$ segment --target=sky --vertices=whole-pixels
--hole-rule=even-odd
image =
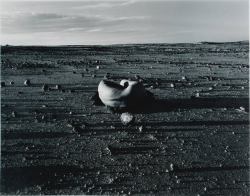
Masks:
[[[21,0],[1,0],[1,44],[22,45],[79,45],[102,44],[118,44],[141,43],[190,43],[204,41],[219,41],[217,42],[249,40],[249,29],[248,0],[160,0],[117,0],[113,1],[101,0],[79,0],[75,1],[45,0],[31,0],[27,1]]]

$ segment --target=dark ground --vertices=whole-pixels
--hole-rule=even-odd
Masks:
[[[249,120],[248,99],[249,71],[248,42],[228,43],[172,44],[126,45],[101,46],[47,47],[2,47],[2,81],[6,84],[1,89],[1,151],[2,168],[1,179],[1,192],[5,194],[132,194],[181,195],[249,195]],[[158,101],[154,104],[135,114],[135,123],[127,127],[121,123],[119,114],[112,114],[104,106],[94,106],[90,100],[95,91],[100,80],[104,78],[105,74],[110,72],[110,78],[116,81],[126,78],[134,78],[136,74],[143,78],[150,91],[155,94]],[[50,89],[44,92],[42,87],[46,83]],[[28,87],[23,84],[28,79],[32,82]]]

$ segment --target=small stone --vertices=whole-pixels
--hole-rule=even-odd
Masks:
[[[138,80],[142,78],[138,75],[135,75],[135,79]]]
[[[94,74],[93,73],[92,78],[95,78],[97,76]]]
[[[170,165],[170,171],[173,171],[174,169],[174,164],[172,162]]]
[[[173,83],[171,83],[170,86],[172,88],[174,88],[175,87]]]
[[[209,87],[208,89],[209,91],[213,90],[213,87]]]
[[[74,113],[71,111],[68,113],[71,115]]]
[[[125,112],[127,113],[122,113],[120,118],[123,124],[124,125],[128,125],[132,123],[133,123],[134,119],[134,117],[131,113]]]
[[[242,105],[240,108],[241,111],[245,111],[245,109]]]
[[[5,87],[5,82],[1,82],[1,87]]]
[[[96,66],[96,69],[99,70],[100,68],[100,66]]]
[[[106,73],[104,77],[105,79],[109,79],[110,77],[110,73]]]
[[[67,126],[68,127],[72,128],[73,127],[72,123],[68,123]]]
[[[200,95],[198,91],[195,95],[196,98],[200,97]]]
[[[10,81],[10,85],[14,85],[14,81]]]
[[[43,92],[44,91],[48,91],[49,88],[47,84],[44,84],[42,87]]]
[[[182,76],[182,80],[186,80],[186,77],[184,76]]]
[[[24,81],[24,85],[29,86],[31,83],[29,79],[28,79]]]
[[[14,111],[12,111],[11,115],[14,119],[16,116],[16,112]]]
[[[242,85],[241,89],[245,89],[244,85],[243,87]]]
[[[62,89],[61,88],[61,85],[56,85],[55,89],[56,88],[58,90]]]
[[[139,132],[142,132],[143,130],[143,126],[140,126],[139,128]]]

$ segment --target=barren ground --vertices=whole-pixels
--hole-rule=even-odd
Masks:
[[[5,194],[132,194],[183,195],[249,195],[249,120],[248,99],[249,71],[248,42],[236,42],[234,43],[165,44],[131,45],[55,47],[16,47],[8,46],[2,47],[1,81],[6,83],[1,89],[1,192]],[[111,80],[119,81],[124,78],[133,78],[137,75],[144,79],[144,83],[156,97],[157,103],[150,105],[143,111],[136,112],[134,125],[126,126],[122,125],[119,114],[112,114],[103,106],[94,106],[90,99],[97,89],[98,83],[108,72]],[[42,86],[48,84],[49,91],[43,91]],[[28,87],[23,84],[28,79],[32,82]]]

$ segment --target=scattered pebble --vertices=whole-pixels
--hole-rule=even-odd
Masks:
[[[174,164],[172,162],[170,165],[170,171],[173,171],[174,169]]]
[[[10,81],[10,85],[14,85],[14,81]]]
[[[85,129],[86,128],[86,124],[82,124],[80,127],[81,129]]]
[[[16,112],[14,111],[12,111],[11,116],[15,118],[16,116]]]
[[[138,80],[142,78],[138,75],[135,75],[135,79]]]
[[[29,86],[31,83],[29,79],[28,79],[24,81],[24,85]]]
[[[5,82],[1,82],[1,87],[5,87]]]
[[[245,109],[242,105],[240,108],[241,111],[245,111]]]
[[[200,95],[198,91],[195,95],[196,98],[200,97]]]
[[[241,107],[238,108],[240,109],[236,109],[236,111],[241,112],[246,112],[245,107],[241,106]]]
[[[73,127],[72,123],[68,123],[67,126],[67,127],[71,127],[69,128]]]
[[[56,85],[55,89],[56,88],[58,90],[62,89],[61,88],[61,85]]]
[[[133,123],[134,119],[134,117],[131,113],[125,112],[127,113],[122,113],[120,118],[123,124],[124,125],[128,125],[132,123]]]
[[[109,79],[110,77],[110,73],[106,73],[104,77],[105,79]]]
[[[143,130],[143,126],[140,126],[139,128],[139,132],[142,132]]]
[[[95,78],[97,76],[94,74],[93,73],[92,78]]]
[[[43,92],[44,91],[48,91],[49,88],[47,84],[44,84],[42,87]]]

